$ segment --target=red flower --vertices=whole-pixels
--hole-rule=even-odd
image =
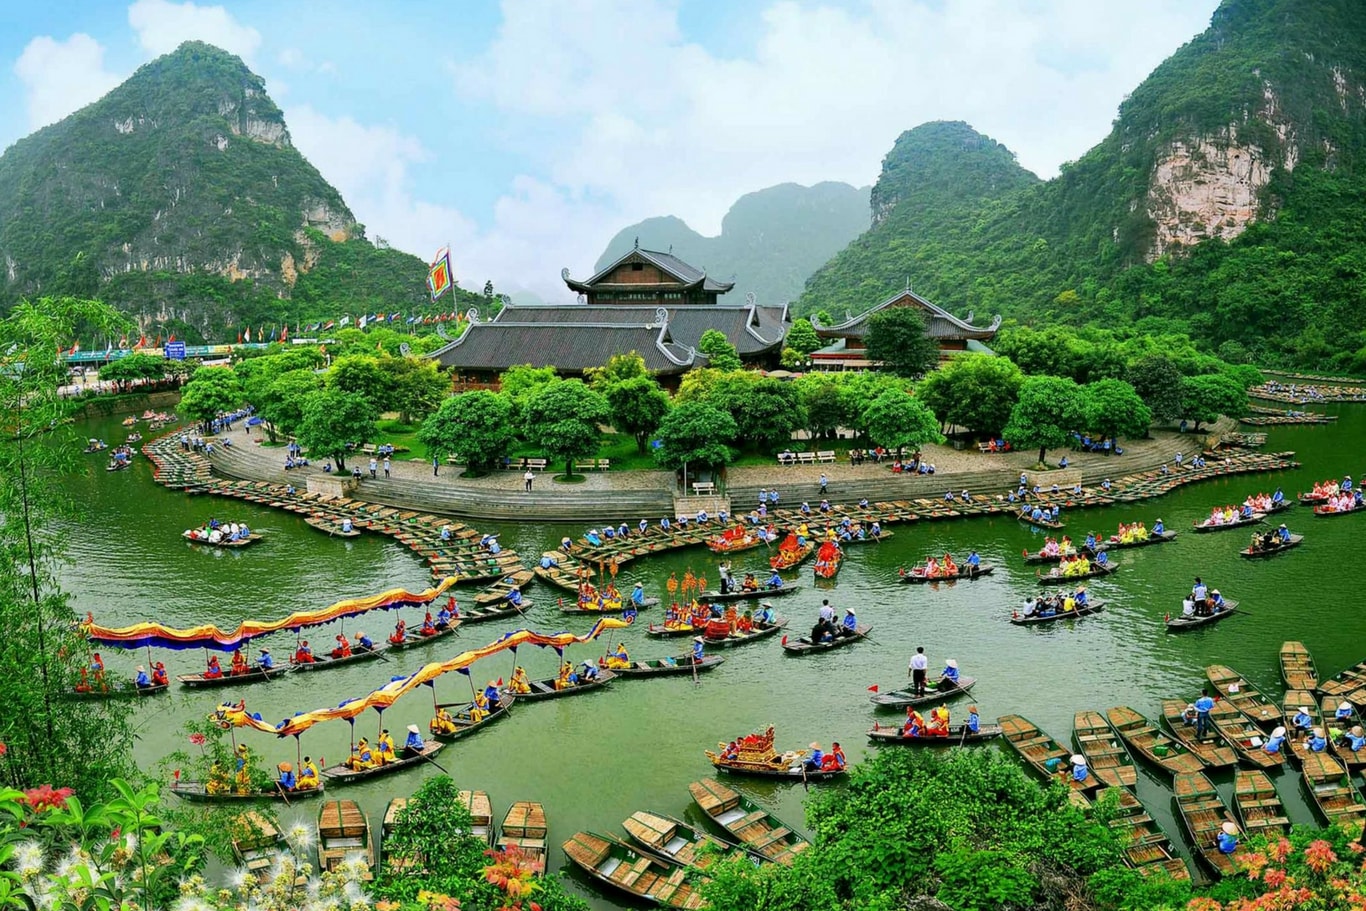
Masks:
[[[1265,883],[1272,888],[1278,888],[1286,881],[1286,874],[1284,870],[1279,868],[1267,868],[1263,877]]]
[[[1321,839],[1313,841],[1304,851],[1306,865],[1315,872],[1322,872],[1338,859],[1327,841]]]
[[[74,790],[70,788],[53,789],[50,784],[45,784],[40,787],[26,790],[24,796],[23,802],[36,812],[40,812],[48,808],[63,808],[68,797],[74,795]]]
[[[189,735],[189,739],[192,744],[198,746],[202,746],[206,743],[206,738],[204,734],[196,732]]]
[[[8,748],[6,744],[0,741],[0,758],[3,758],[7,753]]]

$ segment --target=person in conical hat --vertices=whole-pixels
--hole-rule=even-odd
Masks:
[[[822,765],[824,758],[821,746],[819,742],[812,742],[810,745],[810,753],[805,760],[805,764],[808,770],[813,771],[819,771]]]
[[[1085,783],[1089,778],[1089,772],[1085,757],[1080,754],[1075,754],[1070,757],[1070,761],[1072,765],[1072,777],[1074,781]]]
[[[425,743],[422,738],[417,724],[409,724],[407,728],[408,735],[405,742],[404,748],[405,754],[413,755],[422,753],[425,749]]]
[[[1279,754],[1281,747],[1285,741],[1286,729],[1282,726],[1277,726],[1272,732],[1269,738],[1263,747],[1264,751],[1271,755]]]
[[[1239,829],[1232,821],[1226,821],[1222,826],[1216,838],[1216,847],[1221,854],[1231,855],[1237,851]]]

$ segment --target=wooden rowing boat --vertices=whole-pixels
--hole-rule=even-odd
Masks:
[[[277,826],[265,815],[253,809],[230,819],[228,825],[231,835],[232,855],[237,866],[253,876],[261,887],[268,886],[272,880],[277,857],[286,846],[285,839]]]
[[[927,574],[923,566],[917,566],[909,571],[900,571],[900,582],[911,584],[921,584],[956,581],[961,579],[974,580],[982,576],[991,574],[994,570],[994,564],[982,564],[976,567],[968,566],[960,566],[954,574],[950,575],[941,574],[932,576]]]
[[[688,880],[689,867],[672,864],[651,854],[639,852],[618,839],[587,832],[578,832],[562,844],[562,849],[570,861],[592,878],[602,883],[625,892],[643,901],[669,908],[693,909],[705,907],[703,897]]]
[[[92,688],[88,691],[75,691],[64,694],[64,698],[70,700],[92,700],[136,698],[165,694],[169,691],[169,683],[144,686],[129,683],[127,684],[118,684],[102,689]]]
[[[781,619],[773,625],[757,626],[749,633],[739,633],[720,638],[707,637],[707,627],[697,628],[690,625],[671,627],[661,624],[651,624],[646,631],[648,635],[659,638],[666,638],[703,635],[708,645],[716,647],[729,647],[772,635],[788,625],[787,619]]]
[[[1117,814],[1109,820],[1108,825],[1118,836],[1123,846],[1125,865],[1146,876],[1161,870],[1174,879],[1190,879],[1190,872],[1184,861],[1177,855],[1171,841],[1147,812],[1137,797],[1129,790],[1122,788],[1105,788],[1097,794],[1098,801],[1116,800]]]
[[[1239,602],[1231,599],[1225,599],[1224,608],[1216,613],[1203,616],[1198,615],[1190,617],[1178,616],[1168,617],[1165,621],[1166,628],[1170,631],[1181,631],[1205,625],[1224,619],[1237,611]]]
[[[1145,547],[1172,541],[1177,537],[1178,533],[1172,530],[1165,530],[1159,533],[1149,533],[1148,538],[1126,542],[1121,542],[1113,538],[1098,543],[1098,547],[1090,552],[1097,553],[1102,550],[1108,551],[1113,550],[1138,548]]]
[[[490,621],[509,616],[522,616],[525,610],[533,606],[533,601],[524,598],[519,606],[514,606],[509,602],[495,603],[465,608],[460,609],[457,620],[462,624],[471,624]]]
[[[324,782],[320,781],[316,788],[298,789],[285,793],[279,787],[243,794],[231,792],[209,793],[206,781],[176,779],[171,784],[169,789],[171,793],[186,801],[200,803],[235,803],[268,800],[302,800],[322,795],[324,788]]]
[[[314,515],[305,518],[305,523],[312,527],[325,532],[331,537],[350,539],[360,537],[361,531],[353,525],[348,531],[339,522],[327,516],[319,515]]]
[[[1071,752],[1053,739],[1040,731],[1032,722],[1020,715],[1004,715],[997,720],[1007,741],[1033,769],[1046,779],[1062,781],[1068,788],[1085,794],[1095,790],[1103,784],[1095,775],[1088,775],[1085,781],[1077,781],[1072,775],[1069,760]]]
[[[288,666],[272,668],[268,671],[256,666],[240,674],[231,674],[225,671],[221,676],[209,677],[203,673],[179,675],[175,678],[181,685],[190,688],[216,688],[260,682],[270,682],[290,672],[292,668]]]
[[[1345,699],[1354,703],[1360,700],[1353,698],[1359,691],[1366,689],[1366,660],[1341,672],[1328,680],[1321,680],[1318,684],[1317,688],[1320,693]]]
[[[1055,568],[1048,573],[1037,575],[1037,583],[1042,586],[1049,585],[1069,584],[1082,580],[1107,576],[1118,570],[1120,563],[1110,563],[1102,564],[1092,562],[1087,572],[1070,574],[1065,573],[1060,566]]]
[[[477,605],[490,605],[505,601],[507,595],[515,587],[520,589],[528,584],[536,577],[531,570],[519,569],[507,576],[483,589],[472,597],[473,603]]]
[[[800,589],[801,585],[794,582],[785,581],[781,587],[776,588],[764,586],[751,591],[736,591],[724,593],[717,591],[709,591],[700,593],[697,597],[701,603],[723,603],[732,601],[753,600],[790,594]]]
[[[405,637],[401,642],[395,642],[391,639],[387,640],[389,650],[403,650],[433,643],[454,635],[461,624],[460,620],[453,619],[445,629],[440,628],[432,635],[422,635],[419,631],[407,630]]]
[[[546,700],[576,695],[605,687],[617,676],[611,670],[600,670],[596,678],[557,690],[554,685],[557,678],[548,678],[530,681],[531,691],[526,693],[516,693],[517,698],[526,701]]]
[[[816,561],[814,565],[814,574],[817,579],[834,579],[842,566],[844,555],[839,546],[829,541],[820,545],[817,551]]]
[[[468,812],[471,819],[471,836],[492,848],[495,838],[492,804],[487,792],[480,790],[460,790],[457,795],[458,799]]]
[[[1017,519],[1026,524],[1036,527],[1047,529],[1056,530],[1065,528],[1065,522],[1042,518],[1036,519],[1029,515],[1021,514],[1017,514]]]
[[[1366,769],[1366,750],[1356,754],[1347,746],[1338,744],[1339,737],[1353,726],[1361,723],[1361,715],[1354,709],[1352,715],[1345,719],[1338,719],[1336,710],[1344,702],[1352,702],[1337,696],[1324,696],[1321,703],[1321,714],[1324,721],[1324,729],[1329,748],[1340,763],[1352,774],[1361,769]]]
[[[965,723],[949,724],[947,736],[904,736],[902,726],[896,725],[883,727],[875,722],[875,726],[866,733],[871,741],[882,743],[895,743],[910,746],[961,746],[965,744],[983,742],[994,739],[1002,735],[1003,729],[1000,725],[982,723],[976,732],[968,730]]]
[[[1233,710],[1226,701],[1216,705],[1215,711],[1211,712],[1211,722],[1215,730],[1224,741],[1239,754],[1240,761],[1262,769],[1276,768],[1284,764],[1285,753],[1289,751],[1288,741],[1277,753],[1269,753],[1263,748],[1266,741],[1266,735],[1253,721],[1241,712]]]
[[[1014,625],[1036,625],[1078,618],[1098,613],[1104,610],[1107,602],[1098,599],[1081,607],[1075,607],[1070,611],[1064,611],[1060,610],[1050,614],[1035,614],[1027,616],[1015,612],[1009,620]]]
[[[1260,548],[1247,547],[1239,552],[1242,557],[1252,559],[1271,557],[1280,554],[1301,544],[1304,539],[1303,535],[1297,534],[1292,534],[1288,541],[1268,547]]]
[[[927,681],[924,695],[918,696],[909,690],[895,690],[884,693],[875,693],[869,700],[876,705],[891,708],[898,708],[940,702],[964,695],[975,686],[976,678],[961,674],[957,686],[944,687],[944,679],[940,677]]]
[[[1221,665],[1210,665],[1205,668],[1206,676],[1214,690],[1246,716],[1266,728],[1271,729],[1280,724],[1282,714],[1279,706],[1240,675],[1228,667]]]
[[[716,780],[703,780],[690,783],[689,789],[694,801],[702,811],[746,847],[771,861],[783,864],[791,864],[798,853],[807,849],[810,844],[781,821],[737,792]]]
[[[816,545],[814,541],[808,541],[803,545],[792,547],[780,547],[776,553],[769,560],[771,568],[777,570],[785,570],[794,568],[810,557],[815,551]]]
[[[694,661],[691,654],[681,656],[633,661],[629,666],[610,668],[618,676],[626,677],[641,676],[686,675],[713,669],[725,661],[724,657],[717,655],[706,655],[699,661]],[[599,666],[606,670],[604,663]]]
[[[739,853],[762,860],[767,859],[747,851],[735,843],[720,838],[670,816],[638,810],[623,822],[623,827],[631,838],[646,850],[680,865],[703,870],[728,855]]]
[[[1352,783],[1349,770],[1326,753],[1306,753],[1303,758],[1303,777],[1305,786],[1319,811],[1330,825],[1343,825],[1353,837],[1361,835],[1363,823],[1366,818],[1366,803]]]
[[[368,881],[373,879],[377,856],[369,820],[356,802],[349,800],[327,800],[320,809],[317,826],[318,838],[318,852],[320,872],[330,872],[357,855],[361,857],[365,868],[361,880]]]
[[[833,649],[866,639],[872,628],[871,625],[859,624],[852,635],[837,635],[832,640],[816,643],[812,643],[809,637],[801,637],[791,641],[785,636],[781,646],[787,654],[797,656],[804,655],[808,653]]]
[[[571,605],[562,604],[558,607],[562,613],[580,615],[586,614],[597,615],[617,615],[628,609],[640,610],[656,606],[661,602],[658,598],[647,598],[639,605],[634,604],[627,598],[620,600],[617,607],[609,607],[593,606],[601,602],[575,602]]]
[[[378,647],[370,649],[357,648],[353,646],[352,654],[344,657],[335,658],[328,654],[316,654],[313,661],[296,662],[293,655],[290,659],[290,666],[294,671],[305,673],[328,669],[381,658],[385,647]]]
[[[479,721],[474,721],[472,713],[473,703],[454,703],[438,704],[437,709],[459,708],[457,712],[450,713],[455,727],[453,731],[438,727],[436,719],[429,720],[429,731],[434,738],[443,742],[449,742],[463,738],[509,715],[511,708],[517,697],[513,694],[506,692],[501,692],[497,708],[491,711],[486,711]]]
[[[182,537],[193,544],[228,549],[240,549],[256,543],[263,539],[261,534],[253,532],[246,537],[235,540],[224,539],[216,542],[203,538],[194,537],[192,529],[182,532]]]
[[[806,767],[801,757],[804,751],[776,755],[773,763],[763,764],[751,762],[726,760],[712,751],[708,750],[704,753],[717,771],[735,775],[771,778],[793,781],[810,782],[817,782],[841,778],[847,776],[847,769],[816,770]]]
[[[1239,516],[1230,522],[1220,523],[1213,523],[1208,519],[1201,523],[1193,523],[1193,530],[1197,533],[1209,533],[1219,531],[1224,531],[1263,523],[1267,515],[1262,512],[1254,512],[1250,517]]]
[[[1181,816],[1197,855],[1219,876],[1232,875],[1237,871],[1232,857],[1218,850],[1216,839],[1223,824],[1235,821],[1209,778],[1201,772],[1186,772],[1175,775],[1174,789]]]
[[[538,858],[544,861],[547,849],[548,827],[544,808],[541,803],[530,801],[516,801],[509,808],[501,824],[501,833],[495,845],[500,851],[515,846],[524,854],[534,859]]]
[[[1236,813],[1244,831],[1247,835],[1268,834],[1285,834],[1289,833],[1290,823],[1283,804],[1279,798],[1272,781],[1264,771],[1239,769],[1235,773],[1235,789],[1234,804]]]
[[[1133,751],[1155,765],[1172,774],[1198,771],[1205,767],[1204,761],[1181,743],[1160,730],[1139,713],[1128,706],[1116,706],[1105,713],[1109,723],[1129,747]]]
[[[1137,774],[1131,757],[1102,714],[1095,711],[1079,711],[1074,714],[1073,736],[1075,743],[1086,760],[1091,773],[1105,785],[1112,786],[1135,787]]]
[[[1279,659],[1282,678],[1287,689],[1314,691],[1317,687],[1317,674],[1312,657],[1305,645],[1298,641],[1286,641],[1280,648]]]
[[[341,763],[323,769],[322,774],[340,784],[346,784],[394,773],[406,768],[425,763],[433,757],[446,745],[442,742],[433,740],[424,744],[423,749],[417,753],[411,753],[406,750],[400,750],[393,761],[363,769],[352,769]]]
[[[1307,690],[1287,690],[1282,701],[1282,724],[1289,733],[1287,737],[1287,745],[1290,749],[1289,758],[1296,761],[1302,761],[1304,754],[1308,752],[1308,738],[1302,734],[1307,733],[1297,729],[1294,720],[1300,709],[1305,709],[1311,720],[1311,728],[1324,728],[1324,723],[1318,702],[1313,693]]]
[[[1322,518],[1346,515],[1362,511],[1366,506],[1355,505],[1347,509],[1332,509],[1326,505],[1314,506],[1313,512],[1314,516]]]
[[[1195,723],[1186,721],[1186,710],[1189,704],[1177,699],[1167,699],[1162,702],[1163,717],[1173,737],[1192,753],[1200,758],[1207,769],[1220,769],[1234,766],[1237,761],[1237,753],[1223,742],[1213,730],[1209,731],[1204,738],[1197,738]]]

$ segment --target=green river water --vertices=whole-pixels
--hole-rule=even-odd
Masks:
[[[925,646],[934,673],[949,656],[979,681],[971,697],[985,719],[1018,712],[1069,745],[1073,712],[1127,704],[1156,719],[1163,697],[1195,698],[1207,663],[1226,663],[1279,699],[1278,647],[1287,638],[1305,642],[1324,678],[1362,659],[1366,649],[1366,614],[1359,606],[1354,565],[1366,518],[1317,519],[1303,506],[1284,517],[1291,530],[1308,534],[1303,548],[1266,561],[1246,561],[1236,554],[1248,541],[1242,531],[1196,536],[1187,530],[1213,506],[1281,485],[1289,498],[1318,479],[1366,473],[1366,407],[1340,404],[1322,410],[1342,416],[1336,426],[1270,428],[1269,450],[1294,450],[1305,467],[1280,474],[1249,475],[1189,485],[1161,499],[1071,514],[1069,530],[1079,541],[1089,528],[1109,534],[1119,522],[1160,518],[1182,534],[1174,544],[1117,553],[1121,571],[1089,587],[1110,606],[1099,616],[1034,629],[1007,624],[1011,609],[1039,589],[1019,553],[1042,544],[1042,536],[1005,517],[903,526],[885,543],[851,548],[837,581],[814,587],[809,563],[800,570],[805,590],[774,602],[798,634],[808,631],[823,596],[873,625],[872,641],[806,659],[788,657],[774,638],[724,652],[728,661],[695,684],[690,677],[625,680],[592,694],[515,708],[511,717],[442,751],[438,759],[462,786],[489,791],[497,820],[515,799],[538,800],[545,804],[555,845],[580,828],[615,833],[634,810],[650,809],[699,821],[686,789],[689,781],[715,774],[701,751],[739,734],[773,723],[780,748],[839,740],[853,762],[871,748],[863,735],[875,719],[896,724],[899,714],[873,711],[867,686],[900,686],[915,646]],[[153,482],[146,458],[129,471],[106,474],[101,456],[89,456],[89,472],[70,478],[68,488],[88,515],[65,533],[72,561],[61,574],[77,610],[108,626],[150,620],[180,626],[272,618],[395,587],[425,588],[431,575],[414,554],[387,538],[330,539],[295,516],[244,503],[167,491]],[[494,622],[465,628],[456,640],[395,655],[391,664],[370,663],[240,688],[201,692],[181,690],[140,705],[138,758],[145,766],[184,744],[181,723],[204,715],[229,694],[270,721],[358,696],[425,662],[493,641],[513,625]],[[1247,613],[1192,633],[1168,634],[1162,623],[1197,574],[1244,606]],[[897,585],[896,568],[948,550],[960,556],[974,546],[998,570],[980,581],[935,587]],[[700,571],[715,583],[715,559],[703,548],[696,548],[628,563],[619,580],[660,594],[670,572]],[[211,516],[246,521],[267,540],[241,553],[194,547],[178,536]],[[475,523],[527,558],[609,517],[596,516],[583,526]],[[803,823],[803,786],[731,778],[727,781],[799,829]],[[1181,849],[1187,850],[1166,777],[1140,763],[1139,796]],[[411,794],[430,765],[346,789],[377,820],[390,796]],[[592,617],[563,617],[554,606],[561,592],[536,584],[526,626],[541,632],[588,630]],[[303,736],[303,751],[335,761],[348,752],[348,724],[337,722],[315,727]],[[384,713],[383,724],[397,734],[412,722],[425,729],[433,708],[421,689]],[[1316,821],[1296,771],[1288,767],[1274,778],[1294,822]],[[642,624],[619,634],[635,658],[657,657],[683,648],[680,640],[651,640]],[[294,743],[247,731],[239,735],[270,762],[294,758]],[[558,660],[553,651],[522,648],[516,658],[533,677],[553,675]],[[503,653],[474,666],[474,683],[511,674],[513,657]],[[201,651],[159,653],[172,675],[202,668]],[[394,614],[382,613],[345,627],[379,639],[392,628]],[[119,440],[127,433],[113,419],[82,425],[76,435]],[[442,702],[469,695],[466,679],[453,673],[436,684]],[[146,655],[106,653],[111,673],[130,672]],[[736,570],[766,566],[762,550],[736,557]],[[294,638],[283,634],[269,642],[278,660],[286,660]],[[567,657],[580,660],[603,653],[606,643],[571,648]],[[373,736],[379,719],[371,712],[357,721],[357,732]],[[618,907],[575,877],[595,907]],[[1231,804],[1232,774],[1225,770],[1214,777]],[[322,627],[312,637],[325,650],[334,632]],[[284,817],[317,813],[305,802]],[[567,864],[556,846],[549,867]],[[642,613],[641,621],[660,621],[657,609]],[[952,703],[957,720],[968,702]]]

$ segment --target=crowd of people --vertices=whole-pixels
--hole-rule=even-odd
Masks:
[[[401,753],[396,750],[394,740],[388,729],[382,729],[373,747],[366,737],[362,737],[352,747],[350,754],[342,765],[354,772],[364,771],[421,755],[426,750],[426,745],[416,724],[409,724],[407,728],[407,737]]]
[[[221,544],[248,540],[252,533],[246,523],[222,523],[215,518],[210,518],[206,524],[198,528],[187,530],[184,536],[193,541],[214,544]]]
[[[1079,587],[1071,592],[1058,592],[1048,595],[1026,598],[1021,611],[1012,615],[1022,619],[1062,617],[1090,606],[1089,595],[1084,587]]]
[[[1193,588],[1183,601],[1182,616],[1187,618],[1212,616],[1227,609],[1227,604],[1218,589],[1211,589],[1197,576],[1194,580]]]

